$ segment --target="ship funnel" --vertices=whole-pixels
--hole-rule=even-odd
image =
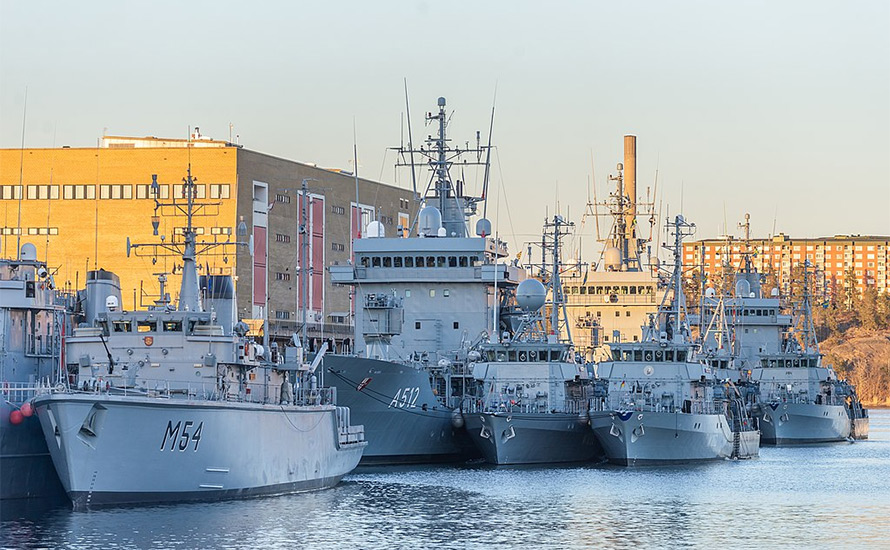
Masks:
[[[629,199],[630,203],[626,221],[627,233],[627,238],[630,240],[635,238],[635,226],[634,222],[637,213],[636,208],[637,199],[636,162],[636,135],[624,135],[624,173],[623,177],[625,192]]]
[[[84,312],[86,323],[92,326],[99,315],[108,311],[114,311],[118,305],[122,303],[122,298],[119,278],[116,274],[102,269],[88,271],[87,276]]]
[[[231,334],[236,320],[236,298],[233,280],[230,275],[205,275],[200,277],[201,290],[204,297],[205,310],[213,310],[216,314],[216,323],[222,327],[225,334]]]

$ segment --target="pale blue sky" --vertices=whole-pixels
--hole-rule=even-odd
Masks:
[[[28,86],[27,147],[92,146],[101,134],[184,137],[190,125],[213,137],[227,138],[230,121],[247,148],[330,167],[351,168],[353,118],[356,122],[361,174],[393,183],[392,155],[384,148],[399,144],[404,78],[408,79],[415,135],[426,135],[421,116],[442,94],[455,111],[451,134],[457,141],[473,140],[477,129],[486,133],[495,85],[497,93],[495,185],[502,174],[512,216],[508,220],[501,206],[500,230],[512,245],[538,233],[546,204],[560,203],[578,221],[586,198],[592,150],[600,197],[606,193],[606,176],[621,159],[623,133],[638,134],[640,189],[652,184],[657,162],[665,204],[674,212],[680,207],[700,228],[698,237],[715,237],[723,232],[724,218],[733,232],[746,211],[752,214],[753,234],[761,237],[775,230],[805,238],[839,233],[890,234],[890,3],[886,1],[616,2],[279,2],[52,2],[3,0],[0,6],[0,147],[18,147],[21,140],[22,98]]]

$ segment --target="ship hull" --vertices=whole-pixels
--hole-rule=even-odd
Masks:
[[[733,456],[733,435],[724,415],[657,412],[628,412],[594,413],[591,418],[591,428],[602,446],[609,462],[620,465],[629,466],[686,463],[724,459]]]
[[[463,417],[469,434],[488,463],[499,465],[563,463],[599,460],[603,457],[602,449],[590,431],[587,419],[576,414],[548,413],[464,413]]]
[[[761,405],[759,409],[759,423],[762,433],[762,445],[796,445],[845,441],[851,436],[851,422],[845,408],[840,405],[826,405],[802,403],[774,403]]]
[[[37,416],[25,417],[21,424],[14,425],[9,422],[10,413],[17,408],[4,400],[0,409],[0,499],[4,507],[14,501],[37,499],[45,499],[53,501],[65,500],[65,493],[57,475]]]
[[[361,465],[369,465],[458,462],[480,456],[462,427],[455,427],[451,409],[441,405],[434,392],[428,371],[396,363],[348,356],[326,355],[324,359],[325,384],[336,388],[338,403],[350,408],[354,421],[364,425],[368,445],[363,455]]]
[[[113,505],[184,501],[208,501],[314,490],[332,486],[358,464],[364,445],[357,437],[345,438],[338,430],[337,409],[332,406],[284,408],[272,405],[80,394],[52,394],[36,398],[35,403],[45,439],[62,484],[77,510]]]

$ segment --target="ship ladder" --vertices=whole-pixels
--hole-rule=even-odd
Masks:
[[[733,431],[733,447],[732,454],[731,458],[736,458],[736,459],[740,457],[740,449],[741,431]]]

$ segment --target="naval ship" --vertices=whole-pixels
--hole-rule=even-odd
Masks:
[[[492,236],[491,225],[485,214],[491,145],[481,144],[479,132],[475,146],[455,147],[447,136],[448,117],[445,98],[438,98],[438,110],[427,114],[425,120],[437,130],[418,150],[409,139],[408,148],[400,148],[398,166],[409,166],[414,179],[416,157],[422,158],[431,172],[420,211],[411,227],[400,228],[398,235],[386,235],[382,224],[371,221],[365,234],[353,242],[354,258],[350,264],[329,266],[332,283],[353,287],[355,355],[327,355],[324,360],[325,378],[337,391],[338,398],[364,426],[368,441],[362,464],[416,463],[458,461],[480,456],[465,431],[459,408],[462,397],[476,384],[468,368],[468,354],[500,328],[495,325],[496,309],[525,276],[520,267],[496,261],[507,256],[506,244]],[[474,195],[463,178],[452,178],[452,166],[485,168],[481,191]],[[475,235],[470,235],[470,221],[482,206],[482,217],[475,223]]]
[[[667,463],[680,463],[730,458],[734,453],[737,439],[734,435],[730,408],[711,366],[696,360],[694,354],[696,347],[690,337],[682,278],[681,246],[683,237],[691,234],[695,227],[679,215],[668,225],[673,231],[673,270],[669,290],[656,315],[651,315],[640,342],[613,342],[610,346],[611,359],[597,364],[597,376],[607,384],[607,395],[592,400],[591,427],[602,445],[608,460],[613,463],[628,466]]]
[[[515,309],[503,311],[502,318],[508,318],[508,330],[481,344],[470,365],[477,384],[475,395],[464,400],[462,411],[467,430],[487,462],[497,465],[551,463],[588,461],[602,456],[602,450],[590,430],[588,411],[593,389],[587,366],[574,351],[566,314],[564,295],[560,281],[560,240],[569,224],[556,214],[546,225],[542,248],[552,254],[552,263],[542,263],[541,277],[548,282],[547,287],[537,279],[525,279],[515,290]],[[549,325],[543,314],[549,293]]]
[[[702,304],[703,317],[702,324],[713,322],[723,308],[732,322],[733,346],[738,357],[736,373],[741,383],[749,383],[757,387],[757,404],[752,410],[759,420],[763,444],[774,445],[817,443],[868,438],[868,411],[861,404],[853,386],[839,378],[831,367],[823,364],[812,320],[809,265],[804,264],[801,296],[792,315],[784,313],[778,290],[774,289],[769,297],[763,297],[760,274],[753,268],[749,254],[744,254],[741,266],[735,274],[734,296],[724,302],[712,289],[707,289]],[[713,339],[706,338],[704,346],[713,346]]]
[[[40,384],[57,384],[63,369],[62,339],[68,326],[68,311],[70,304],[65,296],[56,290],[54,280],[45,262],[38,260],[36,248],[32,243],[24,243],[16,259],[0,259],[0,391],[3,399],[0,408],[0,508],[6,508],[35,498],[53,502],[66,497],[57,476],[31,400]]]
[[[335,405],[333,389],[319,387],[315,372],[322,357],[305,364],[300,346],[280,354],[246,338],[247,325],[235,322],[235,288],[229,276],[207,276],[202,300],[195,257],[222,244],[197,241],[192,218],[200,208],[206,214],[208,205],[197,203],[191,171],[184,181],[184,201],[164,204],[158,200],[156,175],[151,183],[156,206],[152,222],[157,236],[158,212],[168,208],[186,216],[182,240],[142,245],[128,243],[128,249],[181,252],[182,280],[177,308],[163,298],[152,309],[137,311],[122,311],[118,276],[100,269],[89,274],[84,319],[67,339],[64,362],[72,380],[64,387],[46,387],[32,400],[55,468],[76,510],[112,505],[176,501],[203,501],[314,490],[332,486],[357,465],[365,445],[361,426],[351,425],[349,409]]]

